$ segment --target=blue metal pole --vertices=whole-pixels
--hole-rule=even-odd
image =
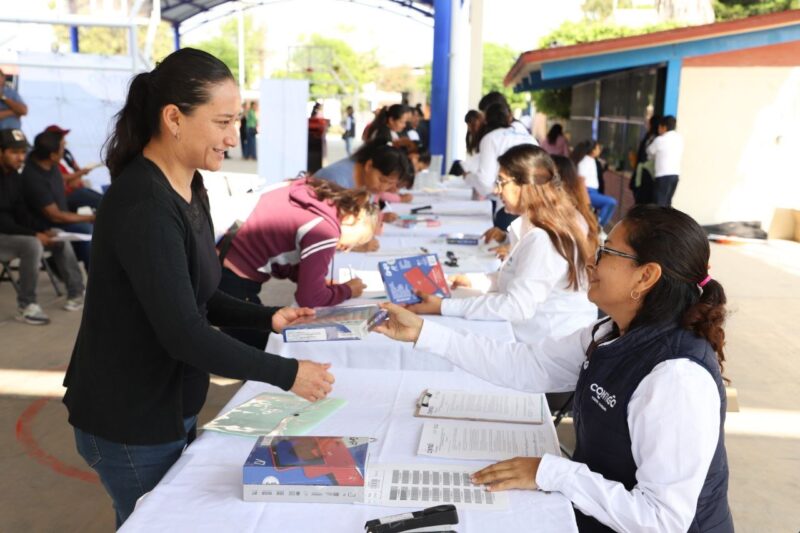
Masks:
[[[173,30],[174,48],[175,50],[179,50],[181,47],[181,41],[179,27],[180,29],[180,22],[174,22],[172,26]]]
[[[74,26],[70,26],[70,33],[71,49],[73,53],[79,53],[80,51],[79,34],[78,27]]]
[[[434,39],[432,71],[431,101],[430,142],[430,151],[432,155],[445,155],[447,144],[447,128],[450,58],[452,12],[451,0],[434,0]],[[445,172],[444,168],[438,170]]]
[[[678,102],[680,87],[680,81],[682,62],[680,58],[672,59],[667,63],[667,68],[665,86],[664,101],[663,116],[670,115],[677,117]]]

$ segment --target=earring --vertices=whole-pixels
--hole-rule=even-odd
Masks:
[[[632,290],[630,294],[630,296],[633,300],[637,301],[640,299],[641,295],[640,291]]]
[[[180,141],[180,131],[178,130],[176,130],[174,134],[174,137],[176,141]]]

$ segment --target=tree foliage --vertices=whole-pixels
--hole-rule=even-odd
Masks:
[[[764,14],[800,8],[800,0],[714,0],[714,8],[716,20],[725,20],[749,17],[750,16]]]
[[[359,85],[376,80],[378,72],[379,64],[374,50],[364,53],[360,53],[354,50],[345,41],[316,34],[312,34],[302,45],[295,48],[291,54],[289,62],[289,70],[273,73],[274,78],[283,78],[310,79],[310,96],[314,99],[352,94],[354,89],[353,80]]]
[[[193,44],[191,46],[205,51],[220,59],[229,67],[235,78],[239,81],[238,46],[238,22],[236,17],[231,17],[220,25],[219,32],[210,38]],[[260,79],[262,74],[261,69],[264,56],[264,42],[265,30],[262,26],[255,23],[251,15],[243,15],[244,42],[245,74],[245,83],[247,87],[252,87],[255,81]]]
[[[129,54],[129,34],[126,28],[98,27],[79,27],[78,32],[80,52],[108,56]],[[157,61],[165,57],[174,50],[174,46],[171,27],[166,23],[162,22],[158,25],[153,45],[153,59]],[[70,36],[69,27],[64,25],[53,26],[56,42],[61,49],[70,49]],[[144,53],[147,27],[137,27],[137,42],[140,53]]]
[[[505,95],[511,108],[514,109],[527,106],[527,99],[525,95],[520,93],[514,93],[512,87],[505,87],[503,84],[504,78],[517,60],[519,53],[508,46],[488,42],[483,44],[482,95],[492,91],[499,91]]]

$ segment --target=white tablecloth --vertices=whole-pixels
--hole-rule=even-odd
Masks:
[[[124,533],[181,532],[300,532],[351,533],[363,530],[366,520],[413,510],[350,504],[316,504],[243,502],[242,497],[242,466],[256,439],[204,432],[186,451],[155,489],[141,500],[120,531]],[[318,435],[372,436],[378,439],[371,447],[372,461],[376,463],[453,463],[474,465],[475,470],[489,463],[419,457],[415,455],[423,420],[412,416],[415,402],[422,390],[431,386],[489,392],[504,390],[460,371],[432,374],[424,372],[347,369],[338,372],[333,396],[348,398],[348,404],[311,431]],[[564,496],[533,491],[511,491],[509,510],[496,512],[459,510],[458,533],[568,532],[577,531],[571,505]],[[272,387],[248,381],[223,410],[227,410]]]
[[[343,341],[284,343],[280,335],[271,334],[265,351],[287,357],[332,363],[334,372],[339,368],[354,368],[408,370],[449,371],[454,368],[452,364],[441,357],[414,349],[412,343],[405,343],[392,340],[378,333],[371,333],[363,340]],[[431,320],[455,329],[477,332],[486,337],[512,342],[514,338],[513,331],[510,323],[505,321],[468,321],[459,317],[425,316],[425,320]],[[348,302],[354,304],[376,302],[361,299]]]

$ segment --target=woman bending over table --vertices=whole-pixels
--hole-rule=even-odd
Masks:
[[[129,517],[138,498],[152,489],[180,456],[194,430],[208,390],[210,372],[230,378],[268,382],[312,401],[326,397],[334,380],[327,365],[270,355],[238,341],[211,326],[243,327],[277,331],[293,319],[313,314],[313,310],[264,307],[243,302],[218,290],[221,271],[215,248],[207,195],[198,169],[220,170],[225,151],[237,144],[236,118],[242,105],[236,82],[226,64],[204,52],[186,47],[169,55],[152,71],[135,75],[107,146],[106,163],[113,181],[98,210],[93,239],[93,259],[81,325],[63,385],[68,388],[64,397],[79,453],[99,476],[114,505],[117,528]]]
[[[260,304],[259,294],[263,284],[271,278],[289,279],[297,284],[295,299],[298,305],[312,307],[337,305],[348,299],[360,296],[365,286],[359,278],[340,284],[329,282],[327,277],[336,249],[348,250],[366,243],[372,239],[377,223],[377,206],[371,202],[368,191],[344,189],[334,183],[311,177],[276,184],[263,194],[243,225],[233,234],[229,232],[222,240],[219,248],[223,266],[220,290],[245,301]],[[256,329],[222,328],[227,334],[262,350],[266,345],[269,332]]]
[[[463,332],[455,332],[389,303],[390,319],[377,330],[398,340],[415,342],[415,348],[439,354],[464,369],[495,384],[532,392],[575,391],[573,413],[577,445],[572,460],[547,454],[543,457],[520,457],[500,462],[474,473],[473,480],[491,490],[524,489],[560,492],[573,502],[579,531],[734,532],[727,499],[728,469],[724,440],[726,397],[722,374],[726,296],[721,285],[707,274],[710,251],[706,234],[690,216],[671,208],[646,205],[634,207],[611,232],[589,269],[589,298],[610,316],[561,339],[543,338],[534,343],[505,343]]]
[[[563,189],[560,177],[550,156],[541,148],[528,144],[513,146],[498,158],[499,169],[494,192],[502,199],[506,212],[520,216],[509,226],[510,249],[498,271],[491,274],[457,275],[451,278],[455,286],[466,286],[488,290],[488,294],[467,298],[441,298],[423,293],[421,303],[410,305],[408,309],[419,314],[438,314],[462,317],[473,320],[506,320],[511,321],[517,341],[530,342],[542,337],[567,335],[596,321],[597,309],[587,298],[588,284],[584,268],[596,250],[596,241],[588,242],[586,223]]]

